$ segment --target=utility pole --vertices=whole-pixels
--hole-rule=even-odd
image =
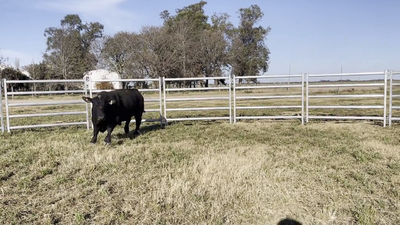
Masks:
[[[344,82],[343,81],[343,77],[341,74],[340,83]],[[341,66],[340,73],[342,73],[343,69],[342,64]],[[339,94],[339,88],[340,90],[339,86],[337,91]]]
[[[291,64],[289,64],[289,75],[292,75],[291,74]],[[288,78],[288,85],[290,85],[290,76]],[[289,88],[290,87],[287,87],[287,91]]]

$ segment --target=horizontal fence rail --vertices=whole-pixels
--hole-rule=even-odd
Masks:
[[[163,78],[163,82],[164,108],[164,116],[167,121],[179,121],[202,120],[228,120],[232,123],[231,96],[231,90],[230,86],[231,82],[231,77],[199,77],[197,78]],[[211,112],[219,111],[223,111],[228,112],[229,116],[210,116],[206,117],[202,116],[184,117],[179,117],[167,118],[167,112],[172,112],[176,111],[211,111],[210,114],[214,114]],[[219,100],[225,102],[226,106],[200,107],[193,107],[173,108],[166,103],[179,102],[186,102],[191,101],[200,102],[199,104],[206,102],[214,101]],[[223,86],[205,87],[182,87],[176,88],[172,87],[168,87],[167,82],[172,83],[176,82],[180,83],[185,82],[195,85],[195,83],[206,82],[213,80],[222,80],[228,80],[228,84]],[[169,96],[175,92],[183,92],[190,91],[188,92],[202,91],[228,91],[222,95],[224,96],[190,97],[184,97],[174,98]]]
[[[159,116],[155,119],[142,119],[142,122],[160,122],[160,125],[163,126],[165,121],[164,121],[162,109],[162,89],[161,91],[162,77],[155,79],[110,79],[104,80],[106,79],[100,80],[88,79],[87,82],[88,87],[89,89],[90,97],[93,97],[93,94],[102,92],[103,91],[112,91],[112,89],[104,90],[98,90],[93,88],[89,88],[90,87],[95,87],[96,82],[97,83],[108,82],[124,82],[128,83],[133,82],[133,83],[138,82],[146,82],[150,83],[154,87],[152,88],[138,88],[138,91],[142,93],[143,94],[148,93],[152,93],[157,95],[157,97],[149,98],[145,97],[143,102],[158,102],[159,104],[157,108],[148,108],[146,104],[145,105],[145,112],[158,112]],[[134,123],[136,122],[133,118],[130,123]]]
[[[306,74],[306,112],[305,119],[307,123],[311,119],[322,119],[345,120],[383,120],[383,126],[386,126],[386,114],[387,92],[387,85],[388,71],[383,72],[361,73],[350,73],[328,74]],[[382,109],[382,116],[367,116],[353,115],[347,116],[323,115],[310,115],[310,109]],[[334,98],[339,99],[338,102],[342,103],[343,99],[368,99],[375,98],[382,99],[379,105],[323,105],[319,104],[315,105],[311,105],[311,99],[324,99],[326,98]],[[339,94],[339,87],[373,87],[382,89],[381,94],[349,94],[345,95],[333,94],[318,94],[318,89],[337,88]],[[341,84],[343,80],[349,81],[356,76],[364,76],[362,77],[372,76],[377,77],[377,82],[372,83],[352,84]],[[325,84],[320,80],[327,77],[331,78],[333,77],[340,78],[340,80],[334,83]],[[309,93],[312,89],[317,89],[317,94]],[[313,78],[321,78],[317,81],[312,81]]]
[[[54,105],[52,106],[75,105],[79,104],[82,105],[86,103],[83,101],[59,101],[55,100],[47,101],[40,101],[40,100],[32,102],[12,103],[9,102],[9,97],[28,95],[58,94],[69,94],[84,93],[88,91],[85,89],[84,80],[17,80],[9,80],[3,79],[4,88],[4,92],[6,113],[6,119],[7,131],[18,129],[36,128],[45,127],[65,126],[78,125],[86,125],[88,129],[88,112],[87,107],[81,111],[60,112],[44,113],[16,114],[12,115],[10,112],[10,107],[49,106]],[[7,87],[11,84],[17,84],[20,83],[28,84],[33,83],[76,83],[84,89],[79,90],[47,91],[28,91],[14,91],[8,92]],[[66,115],[86,115],[86,120],[78,122],[64,122],[44,124],[15,125],[11,125],[11,119],[16,118],[48,117],[57,116],[63,116]]]
[[[258,76],[251,76],[235,77],[233,83],[233,121],[235,124],[237,120],[242,119],[300,119],[304,125],[304,103],[304,74],[299,75],[280,75]],[[248,110],[250,109],[268,109],[266,110],[275,109],[299,109],[302,111],[297,115],[287,115],[261,116],[237,116],[237,110]],[[296,95],[283,95],[263,94],[262,96],[248,95],[243,95],[238,96],[239,91],[244,90],[252,90],[255,89],[278,89],[282,90],[287,89],[299,89]],[[247,103],[253,100],[273,100],[276,99],[286,99],[297,100],[299,103],[295,105],[274,105],[242,106],[238,106],[238,101],[244,101]],[[240,86],[236,85],[236,81],[243,80],[250,80],[253,79],[257,79],[264,80],[264,82],[256,85],[250,84]],[[276,79],[281,79],[284,78],[288,79],[288,84],[281,84],[284,82],[280,82],[277,84],[272,84],[271,80]],[[292,84],[290,84],[290,79],[292,79]],[[297,77],[297,81],[293,82]]]
[[[81,100],[81,95],[92,96],[100,92],[109,90],[97,90],[95,84],[103,82],[124,82],[129,85],[136,84],[136,88],[145,96],[145,112],[157,113],[156,118],[142,119],[142,122],[160,122],[161,126],[166,125],[167,121],[216,120],[226,120],[231,123],[235,123],[240,120],[261,119],[300,119],[303,125],[313,119],[332,120],[375,120],[382,121],[383,126],[390,125],[396,121],[400,121],[400,71],[382,71],[384,72],[317,74],[271,75],[261,76],[221,77],[169,78],[143,79],[93,80],[89,78],[73,80],[9,80],[3,79],[0,86],[0,126],[2,132],[19,129],[64,126],[85,125],[89,130],[91,125],[90,114],[90,105]],[[83,115],[87,118],[77,122],[62,122],[43,124],[35,124],[27,118],[48,118],[70,116],[78,116]],[[28,107],[55,106],[54,111],[37,112],[27,113]],[[72,106],[76,109],[62,112],[57,107]],[[71,95],[71,100],[62,100],[65,94]],[[34,100],[23,100],[31,95],[38,98]],[[12,121],[22,119],[27,121],[17,124]],[[43,100],[43,95],[52,96],[52,99]],[[11,108],[16,109],[20,113],[15,113]],[[79,105],[85,105],[80,111]],[[368,81],[367,76],[373,76]],[[220,84],[220,80],[227,81]],[[334,110],[343,110],[339,112]]]
[[[400,111],[400,105],[398,104],[393,103],[393,99],[400,99],[400,93],[397,88],[395,95],[393,89],[396,87],[400,87],[400,71],[391,71],[390,74],[390,90],[389,97],[390,95],[389,104],[389,119],[388,117],[389,126],[391,126],[393,121],[400,121],[400,117],[399,116],[395,116],[393,115],[394,111]],[[398,78],[396,81],[395,78]]]

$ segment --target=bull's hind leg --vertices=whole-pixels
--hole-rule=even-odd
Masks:
[[[140,113],[139,113],[135,115],[135,120],[136,128],[134,134],[139,135],[140,135],[140,131],[139,131],[141,123],[142,118],[142,114]]]
[[[132,118],[128,118],[126,121],[124,128],[125,134],[128,135],[129,133],[129,127],[131,119]]]

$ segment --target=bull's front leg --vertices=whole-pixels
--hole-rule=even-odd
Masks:
[[[93,136],[91,140],[91,143],[94,144],[96,143],[98,134],[99,133],[99,129],[98,125],[97,125],[93,123]]]
[[[109,124],[107,127],[107,134],[104,140],[104,141],[106,144],[110,144],[111,142],[111,134],[116,125],[114,124]]]
[[[129,129],[131,118],[128,118],[126,121],[124,128],[125,134],[128,135],[129,133]]]

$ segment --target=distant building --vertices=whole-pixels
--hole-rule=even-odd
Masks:
[[[113,85],[114,89],[120,89],[122,88],[122,84],[121,82],[113,81],[111,80],[117,80],[121,79],[119,74],[115,73],[117,72],[113,72],[103,69],[97,69],[99,70],[94,70],[86,72],[84,75],[84,79],[87,81],[89,81],[89,79],[94,80],[110,80],[110,81]],[[97,89],[95,84],[99,82],[90,82],[88,88],[93,90]]]

